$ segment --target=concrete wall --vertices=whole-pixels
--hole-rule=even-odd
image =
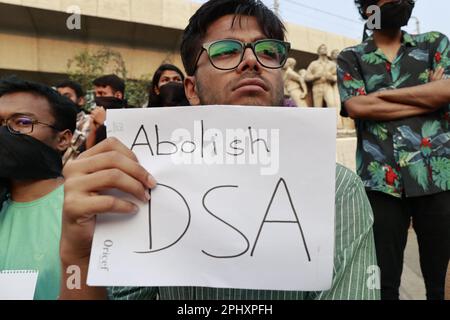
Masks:
[[[106,46],[121,53],[125,61],[130,78],[139,78],[143,75],[150,74],[165,60],[168,60],[182,68],[181,60],[178,54],[171,54],[164,50],[144,48],[132,48],[125,45],[96,42],[85,42],[73,40],[48,37],[32,37],[25,35],[18,35],[0,32],[0,69],[7,69],[36,72],[57,73],[66,73],[68,60],[78,53],[85,49],[95,51]]]
[[[190,1],[182,0],[1,0],[2,3],[18,5],[35,8],[65,12],[70,6],[78,6],[81,10],[83,15],[137,23],[149,24],[171,28],[184,29],[189,19],[199,6],[199,4]]]
[[[66,12],[69,7],[76,6],[80,8],[83,15],[129,22],[146,24],[183,30],[188,23],[189,18],[193,15],[200,5],[188,0],[0,0],[0,3],[12,4],[41,9],[52,10],[62,12]],[[333,49],[342,49],[356,43],[355,39],[346,38],[346,37],[301,26],[301,20],[297,24],[288,23],[287,26],[289,39],[292,43],[293,50],[299,50],[315,54],[317,49],[322,43],[326,43]]]
[[[178,52],[180,38],[189,18],[200,5],[187,0],[0,0],[0,69],[53,74],[64,74],[67,70],[67,61],[77,53],[85,49],[95,50],[105,46],[120,52],[124,58],[131,78],[137,78],[152,72],[164,61],[169,61],[181,67],[181,60]],[[340,49],[354,44],[358,41],[341,36],[288,23],[288,40],[293,44],[292,56],[298,60],[297,68],[305,68],[316,56],[317,48],[324,42],[331,49]],[[72,5],[79,6],[83,15],[81,30],[67,30],[66,21],[69,16],[65,11]]]

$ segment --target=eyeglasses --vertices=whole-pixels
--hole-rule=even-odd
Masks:
[[[207,52],[210,62],[216,69],[223,70],[232,70],[237,68],[243,60],[246,49],[251,48],[258,62],[264,67],[270,69],[278,69],[283,67],[287,60],[290,49],[290,43],[274,39],[267,39],[261,40],[251,43],[244,43],[240,41],[232,39],[225,39],[204,44],[195,64],[195,71],[203,51]]]
[[[0,119],[0,127],[5,125],[12,134],[22,134],[24,135],[33,133],[34,126],[38,124],[46,126],[52,128],[53,130],[60,131],[60,129],[48,124],[38,121],[34,119],[29,116],[23,115],[15,115],[5,120]]]

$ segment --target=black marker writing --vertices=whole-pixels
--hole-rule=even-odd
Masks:
[[[188,203],[182,194],[175,189],[169,186],[161,184],[158,184],[158,187],[163,187],[167,188],[172,191],[180,197],[183,201],[186,206],[188,217],[188,222],[186,227],[180,237],[177,239],[171,244],[159,249],[153,249],[152,232],[152,208],[151,199],[149,202],[149,229],[148,227],[149,233],[149,251],[141,252],[136,252],[134,253],[143,254],[154,253],[165,250],[175,245],[176,244],[184,237],[188,230],[190,226],[191,222],[191,211]]]
[[[177,153],[178,151],[178,149],[175,143],[168,141],[160,141],[159,130],[158,125],[155,125],[156,136],[157,140],[157,155],[159,156],[168,155],[172,155]],[[170,153],[171,152],[165,153],[161,153],[160,150],[161,145],[163,145],[164,144],[169,145],[173,147],[174,149],[174,151]]]
[[[247,247],[244,251],[238,254],[229,256],[219,256],[208,253],[206,251],[202,250],[204,254],[214,258],[235,258],[244,255],[249,249],[250,245],[249,241],[245,235],[239,230],[233,226],[217,216],[212,213],[207,207],[205,202],[208,195],[215,190],[226,188],[238,188],[238,186],[219,186],[209,190],[204,196],[202,202],[204,209],[211,215],[218,220],[222,222],[234,230],[238,233],[245,239]]]
[[[139,130],[133,143],[130,149],[133,151],[136,146],[148,146],[150,150],[152,156],[154,156],[154,153],[148,138],[147,132],[146,131],[144,125],[142,125]],[[145,137],[146,143],[137,143],[137,139],[138,140],[141,133],[141,132],[143,133]]]
[[[259,143],[257,142],[262,142],[264,145],[267,152],[268,153],[270,153],[270,149],[268,148],[267,141],[263,139],[259,139],[253,140],[253,131],[252,127],[249,127],[249,133],[250,137],[251,149],[252,154],[255,154],[255,149],[254,144]]]
[[[291,197],[290,192],[284,179],[282,177],[277,184],[277,185],[270,201],[264,217],[264,219],[259,229],[253,248],[251,252],[251,256],[254,256],[254,254],[258,240],[259,240],[264,224],[269,223],[290,223],[297,224],[300,230],[304,246],[308,257],[308,261],[311,262],[311,259],[308,248],[303,231],[302,227],[300,222]],[[295,216],[295,221],[287,221],[279,220],[281,221],[270,220],[266,220],[274,200],[275,196],[277,193],[281,184],[283,184],[288,196],[291,208]]]

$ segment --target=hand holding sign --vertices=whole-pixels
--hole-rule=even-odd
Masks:
[[[152,192],[152,202],[141,204],[139,214],[131,216],[115,215],[99,215],[91,254],[88,284],[96,286],[202,286],[234,288],[313,291],[329,289],[331,283],[333,262],[335,167],[335,111],[276,108],[214,106],[204,107],[113,111],[108,114],[108,132],[119,139],[135,152],[142,166],[153,171],[160,185]]]
[[[142,201],[149,201],[148,189],[156,187],[156,181],[138,162],[133,152],[115,138],[110,138],[82,154],[79,159],[67,165],[63,173],[66,178],[65,191],[71,196],[65,198],[63,231],[61,241],[61,257],[63,261],[75,261],[89,257],[95,225],[95,216],[100,213],[111,212],[128,214],[137,212],[137,206],[128,201],[106,195],[99,195],[100,192],[108,189],[115,188],[133,195]]]

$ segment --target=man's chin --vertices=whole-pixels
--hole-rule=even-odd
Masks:
[[[229,104],[232,105],[251,106],[276,106],[277,104],[272,101],[270,101],[266,99],[258,97],[240,97],[242,98],[232,100]]]
[[[273,99],[267,96],[253,95],[255,96],[246,95],[248,96],[232,96],[227,99],[211,99],[204,99],[200,98],[200,105],[225,105],[246,106],[260,106],[264,107],[277,106],[283,106],[283,99]]]

